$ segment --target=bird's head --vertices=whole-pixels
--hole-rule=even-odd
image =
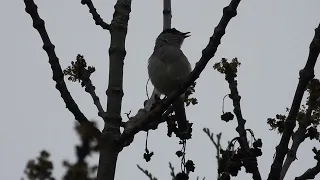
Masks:
[[[171,29],[166,29],[157,37],[156,42],[156,46],[170,45],[175,46],[181,47],[182,43],[183,43],[185,38],[190,37],[190,32],[184,32],[186,33],[181,32],[174,28],[169,28]]]

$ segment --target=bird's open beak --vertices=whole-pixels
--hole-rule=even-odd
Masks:
[[[190,32],[185,32],[187,33],[182,33],[182,34],[184,37],[185,38],[192,36],[190,34]]]

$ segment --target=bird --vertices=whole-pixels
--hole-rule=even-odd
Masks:
[[[185,81],[186,77],[190,74],[191,70],[191,66],[187,58],[181,49],[181,47],[185,39],[190,36],[190,32],[186,32],[184,33],[174,28],[170,28],[162,31],[156,39],[154,50],[152,54],[148,60],[148,74],[151,82],[156,90],[162,94],[167,96],[176,89],[180,85]],[[185,95],[183,93],[172,105],[177,119],[178,129],[181,134],[188,132],[188,122],[186,116],[184,103],[184,99]]]

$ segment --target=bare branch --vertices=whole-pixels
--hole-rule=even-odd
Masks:
[[[81,0],[81,4],[86,5],[88,6],[89,10],[90,14],[91,13],[96,25],[98,25],[102,27],[104,29],[110,30],[110,25],[107,23],[105,23],[96,10],[96,9],[93,4],[91,0]]]
[[[283,165],[280,177],[280,180],[283,180],[292,162],[296,160],[296,157],[297,151],[300,145],[306,138],[307,127],[311,124],[311,115],[313,110],[315,106],[316,100],[315,98],[311,98],[309,102],[309,105],[306,111],[306,113],[303,121],[301,122],[299,122],[299,127],[297,131],[293,134],[292,139],[293,141],[290,149],[286,157],[286,159]]]
[[[268,180],[272,180],[279,179],[285,155],[287,154],[288,150],[288,144],[294,128],[296,124],[296,117],[299,111],[300,105],[307,85],[312,78],[314,78],[314,69],[320,50],[320,24],[315,30],[315,34],[309,48],[310,49],[308,59],[304,68],[304,69],[300,70],[299,75],[299,81],[297,87],[289,113],[287,118],[285,122],[283,134],[279,144],[276,148],[276,154],[273,162],[271,168],[268,178]]]
[[[171,9],[171,0],[163,0],[163,30],[171,28],[172,10]]]
[[[45,27],[45,23],[43,19],[41,19],[37,11],[37,6],[33,0],[23,0],[26,6],[25,10],[31,17],[33,22],[33,26],[39,33],[43,42],[43,48],[46,52],[49,58],[49,62],[53,73],[53,79],[56,83],[56,89],[60,92],[61,96],[65,103],[67,108],[74,116],[77,121],[83,126],[87,128],[92,134],[95,138],[100,139],[101,133],[85,116],[81,111],[73,99],[69,91],[68,90],[64,80],[64,76],[57,56],[54,49],[56,47],[52,44]]]
[[[125,129],[119,141],[122,144],[129,138],[133,136],[141,130],[144,126],[152,121],[154,117],[158,117],[182,94],[186,91],[189,87],[199,76],[211,58],[214,56],[221,41],[222,36],[225,34],[225,30],[227,25],[233,16],[234,18],[237,14],[236,10],[241,0],[232,0],[230,4],[226,7],[225,7],[223,11],[223,15],[219,23],[215,29],[214,33],[205,49],[202,52],[202,57],[197,63],[194,69],[188,77],[186,82],[180,87],[169,95],[162,103],[149,113],[145,116],[143,116],[135,126],[129,129]]]
[[[318,163],[312,168],[308,169],[305,173],[300,176],[295,178],[295,180],[304,180],[311,179],[315,179],[315,176],[320,173],[320,163],[318,160]]]
[[[95,86],[93,86],[91,81],[89,78],[87,81],[83,81],[85,86],[85,91],[89,93],[91,96],[93,100],[93,101],[96,106],[98,110],[98,115],[102,118],[104,119],[106,115],[106,113],[103,109],[98,96],[96,95],[95,90]]]
[[[109,51],[109,73],[108,88],[106,92],[108,97],[107,102],[107,111],[105,119],[105,124],[102,133],[101,141],[99,145],[100,149],[99,166],[97,176],[97,180],[114,180],[115,174],[115,170],[117,161],[118,153],[122,150],[122,146],[120,147],[116,140],[120,137],[121,116],[121,112],[122,100],[124,94],[123,91],[123,70],[124,60],[126,55],[125,44],[128,27],[129,15],[131,11],[131,0],[117,0],[114,9],[115,9],[109,31],[111,35],[111,39]]]

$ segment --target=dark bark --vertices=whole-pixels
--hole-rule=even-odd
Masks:
[[[43,48],[46,52],[48,56],[52,71],[53,75],[53,79],[56,83],[56,89],[60,92],[61,96],[65,103],[67,108],[74,116],[77,121],[83,126],[89,129],[93,136],[98,139],[100,138],[101,132],[96,128],[93,125],[80,110],[79,108],[73,99],[65,84],[63,72],[60,65],[59,60],[55,52],[55,46],[53,45],[45,28],[45,23],[43,19],[41,19],[37,11],[37,6],[33,0],[23,0],[26,6],[25,10],[31,17],[33,22],[33,26],[39,33],[43,42]]]
[[[91,0],[81,0],[81,2],[83,5],[87,5],[89,9],[90,14],[91,13],[96,25],[98,25],[102,27],[104,29],[110,30],[110,25],[107,23],[103,21],[103,20],[97,12]]]
[[[306,88],[310,80],[314,78],[314,69],[320,50],[320,24],[315,30],[315,34],[309,48],[309,54],[308,59],[304,68],[304,69],[300,70],[299,75],[299,81],[297,87],[289,113],[284,126],[284,130],[279,144],[276,148],[276,154],[273,162],[271,168],[268,178],[268,180],[279,180],[281,171],[284,159],[288,151],[288,144],[292,135],[294,128],[296,124],[296,118],[299,111],[301,102]]]
[[[310,98],[309,100],[309,104],[305,114],[305,116],[302,122],[299,122],[299,126],[298,130],[294,133],[292,137],[292,141],[293,141],[290,149],[286,157],[286,159],[283,165],[281,174],[280,175],[280,180],[283,180],[291,164],[297,159],[296,156],[298,149],[301,144],[307,137],[306,132],[307,132],[307,128],[310,124],[311,125],[312,120],[311,117],[312,111],[313,111],[315,106],[316,100],[315,98]]]
[[[113,15],[113,19],[110,25],[110,29],[111,39],[109,51],[109,80],[108,89],[106,93],[108,97],[107,104],[107,109],[104,128],[102,132],[102,135],[100,143],[100,149],[99,166],[98,171],[97,180],[112,180],[114,179],[117,160],[118,155],[122,148],[116,141],[120,136],[121,115],[121,111],[123,92],[123,69],[125,54],[126,56],[125,43],[128,26],[129,15],[131,11],[131,0],[118,0],[114,7],[115,11]]]
[[[118,145],[115,140],[120,138],[121,110],[121,105],[123,94],[123,63],[126,52],[125,49],[125,42],[130,10],[131,12],[131,0],[118,0],[115,6],[115,12],[110,26],[103,22],[102,20],[95,10],[91,1],[83,1],[82,4],[87,4],[97,25],[101,25],[105,29],[110,29],[111,39],[109,53],[110,57],[109,72],[109,84],[107,92],[108,98],[106,115],[102,115],[105,121],[105,126],[102,133],[96,128],[93,125],[80,110],[68,90],[64,81],[64,76],[58,58],[55,53],[54,46],[51,42],[45,28],[43,20],[39,16],[36,5],[33,0],[24,0],[26,7],[26,12],[29,13],[33,21],[33,26],[39,33],[44,44],[43,49],[47,52],[53,73],[53,79],[56,83],[56,88],[59,90],[68,110],[74,114],[76,120],[83,126],[87,127],[91,132],[93,136],[99,140],[100,153],[98,173],[98,180],[113,180],[115,175],[115,171],[118,154],[121,149]]]
[[[239,94],[237,86],[237,82],[234,77],[230,65],[228,64],[229,65],[225,67],[226,69],[226,79],[229,85],[230,92],[231,92],[229,96],[232,100],[233,102],[234,110],[233,111],[237,118],[238,125],[236,129],[239,135],[239,143],[241,147],[248,156],[250,153],[250,149],[247,138],[245,126],[246,120],[243,118],[240,103],[241,97]],[[252,178],[255,180],[261,180],[261,176],[258,168],[257,159],[256,157],[252,157],[252,159],[248,158],[243,160],[246,171],[252,173]]]
[[[171,0],[163,0],[163,30],[171,28],[172,10],[171,9]]]

